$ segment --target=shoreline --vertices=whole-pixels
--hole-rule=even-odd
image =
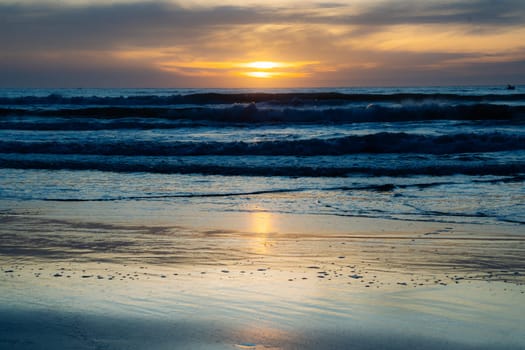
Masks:
[[[10,271],[19,260],[25,264],[70,265],[103,263],[116,266],[134,266],[138,269],[148,266],[160,271],[159,275],[198,269],[221,271],[227,268],[238,271],[258,269],[275,271],[284,270],[294,274],[328,271],[323,278],[358,275],[365,273],[381,275],[378,280],[389,275],[415,275],[417,279],[398,281],[416,286],[437,283],[458,283],[464,280],[502,281],[525,286],[525,239],[519,231],[519,225],[494,225],[399,221],[385,219],[272,213],[267,211],[241,212],[222,212],[200,211],[192,205],[180,206],[180,211],[173,211],[148,219],[117,207],[81,207],[76,210],[69,210],[70,206],[62,204],[45,211],[35,212],[16,209],[0,216],[0,237],[3,243],[0,249],[0,267],[5,271]]]

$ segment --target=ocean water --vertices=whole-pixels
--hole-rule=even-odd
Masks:
[[[507,225],[518,232],[524,228],[525,218],[525,86],[510,90],[497,86],[491,87],[366,88],[260,90],[158,89],[0,89],[0,197],[2,213],[11,213],[17,208],[34,208],[77,203],[114,203],[118,207],[140,208],[150,217],[169,215],[167,208],[187,206],[214,214],[262,212],[299,215],[316,215],[325,219],[338,216],[447,223]]]

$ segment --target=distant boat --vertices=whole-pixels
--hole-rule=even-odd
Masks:
[[[507,86],[507,90],[515,90],[515,86],[514,85],[508,84]]]

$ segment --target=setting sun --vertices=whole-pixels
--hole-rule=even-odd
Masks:
[[[284,66],[284,64],[278,62],[266,61],[255,61],[257,62],[253,62],[246,64],[246,67],[258,69],[271,69]]]
[[[257,80],[261,81],[265,80],[269,82],[274,86],[281,84],[290,84],[291,79],[301,79],[309,77],[316,72],[328,70],[318,61],[309,61],[305,60],[299,61],[246,61],[242,60],[236,61],[227,61],[173,60],[168,55],[165,57],[157,57],[157,64],[159,68],[172,74],[177,74],[188,77],[198,77],[211,79],[215,77],[226,76],[235,79],[229,79],[241,85],[248,81],[252,84],[261,85],[255,81]],[[122,51],[119,55],[128,59],[135,57],[156,57],[150,52],[132,50],[130,51]],[[245,78],[252,78],[248,80]]]
[[[257,78],[271,78],[271,77],[276,75],[276,73],[260,71],[257,71],[253,72],[248,72],[244,74],[247,76]]]
[[[293,67],[293,64],[287,64],[279,62],[267,61],[257,61],[244,64],[243,67],[255,69],[259,71],[252,71],[243,73],[243,75],[250,77],[257,78],[263,78],[263,79],[275,77],[284,74],[281,72],[268,71],[278,67],[280,68],[285,67]]]

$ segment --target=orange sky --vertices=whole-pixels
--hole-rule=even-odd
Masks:
[[[392,0],[316,1],[200,0],[188,1],[25,1],[0,1],[0,85],[8,87],[281,87],[500,84],[525,82],[525,0],[477,0],[431,1]]]

